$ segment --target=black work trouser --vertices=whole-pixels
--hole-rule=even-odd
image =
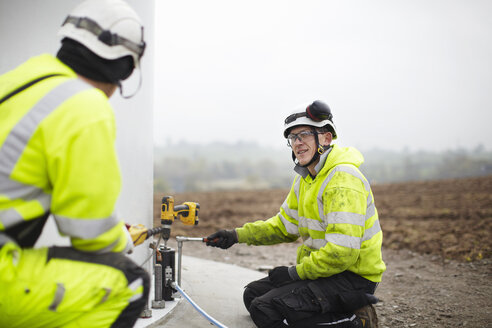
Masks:
[[[252,282],[246,286],[243,296],[244,303],[256,325],[261,328],[294,327],[307,327],[311,324],[322,322],[342,322],[350,320],[354,311],[377,300],[373,295],[375,291],[377,284],[351,272],[347,271],[330,277],[313,280],[303,280],[290,283],[277,287],[272,284],[268,277]],[[342,325],[331,325],[331,327],[342,327]]]

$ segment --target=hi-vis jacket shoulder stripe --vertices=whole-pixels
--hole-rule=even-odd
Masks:
[[[49,210],[51,195],[45,192],[40,188],[12,180],[10,176],[16,164],[23,152],[32,135],[42,121],[46,117],[62,103],[73,95],[90,87],[90,86],[79,79],[72,79],[56,87],[33,106],[29,111],[13,128],[0,148],[0,193],[11,199],[22,199],[26,201],[37,200],[45,211]],[[0,221],[6,229],[23,221],[23,217],[13,209],[0,211]]]

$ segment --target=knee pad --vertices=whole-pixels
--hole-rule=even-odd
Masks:
[[[247,287],[246,287],[243,294],[243,301],[246,308],[249,312],[249,309],[253,300],[257,297],[256,296],[254,292],[251,288]]]

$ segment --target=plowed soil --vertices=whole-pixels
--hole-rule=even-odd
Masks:
[[[388,268],[376,293],[380,300],[376,307],[381,327],[492,327],[492,176],[477,178],[381,185],[372,186],[383,234],[383,256]],[[200,223],[196,226],[185,226],[180,222],[175,222],[172,227],[172,236],[206,236],[220,229],[230,229],[251,221],[269,218],[277,213],[289,190],[263,190],[259,191],[238,191],[195,193],[184,193],[174,195],[176,205],[188,200],[200,203]],[[295,261],[295,251],[298,243],[270,246],[257,246],[235,245],[226,251],[194,244],[184,246],[184,254],[238,265],[254,269],[262,269],[279,265],[292,265]],[[160,225],[159,212],[161,195],[155,195],[155,226]]]

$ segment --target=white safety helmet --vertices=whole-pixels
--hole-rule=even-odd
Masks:
[[[329,107],[321,101],[317,100],[316,101],[300,107],[293,112],[285,119],[284,124],[284,136],[286,139],[292,127],[304,125],[318,127],[330,126],[333,134],[333,139],[337,138],[336,128],[333,122],[333,116]]]
[[[145,50],[145,44],[143,36],[143,26],[139,17],[133,9],[125,2],[121,0],[88,0],[81,3],[71,12],[62,25],[59,34],[62,38],[70,38],[80,43],[102,58],[109,60],[113,60],[128,56],[132,57],[136,68],[140,67],[139,62]]]

